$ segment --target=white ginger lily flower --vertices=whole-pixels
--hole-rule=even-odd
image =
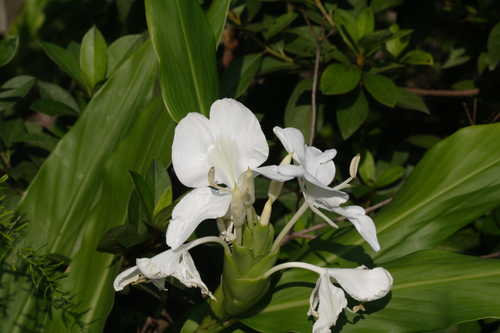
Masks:
[[[207,295],[212,298],[214,297],[202,280],[197,270],[193,260],[186,247],[180,247],[182,248],[167,250],[151,258],[140,258],[136,260],[136,266],[127,269],[118,275],[115,279],[113,284],[115,291],[120,291],[129,284],[147,281],[154,283],[160,290],[165,290],[165,279],[170,276],[174,277],[187,287],[197,287],[201,289],[202,294]]]
[[[389,272],[383,268],[379,267],[370,270],[362,266],[354,269],[326,269],[322,272],[310,297],[310,306],[308,315],[311,315],[317,319],[313,327],[313,333],[330,333],[330,327],[335,325],[339,315],[347,305],[347,300],[343,290],[337,287],[332,282],[332,278],[352,297],[356,300],[363,302],[371,301],[379,299],[388,294],[393,284],[393,279]]]
[[[231,211],[241,206],[242,193],[247,191],[245,178],[247,170],[258,168],[267,158],[269,150],[266,139],[258,121],[254,114],[242,104],[232,99],[222,99],[214,102],[211,107],[209,119],[198,113],[190,113],[180,121],[176,128],[172,148],[172,162],[176,175],[183,184],[194,189],[185,196],[174,208],[166,236],[167,244],[173,248],[179,247],[192,233],[203,220],[217,218],[225,216],[231,205]],[[227,185],[227,189],[209,187],[209,172],[213,177],[214,183]]]
[[[298,129],[274,127],[274,132],[289,154],[293,154],[294,165],[276,165],[257,168],[255,171],[271,179],[282,182],[297,178],[301,187],[305,200],[310,208],[332,226],[337,227],[335,223],[322,213],[319,208],[325,209],[346,217],[355,227],[360,234],[376,252],[380,249],[373,220],[367,215],[361,206],[339,206],[348,201],[348,194],[341,191],[355,176],[359,160],[355,158],[351,164],[350,172],[351,177],[342,183],[332,188],[328,187],[335,177],[335,166],[332,160],[336,154],[336,149],[331,149],[323,152],[312,146],[305,145],[303,135]]]

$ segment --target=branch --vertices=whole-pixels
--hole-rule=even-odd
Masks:
[[[479,89],[459,90],[442,90],[426,89],[414,88],[406,87],[405,89],[411,92],[421,96],[431,96],[454,97],[461,97],[474,96],[479,95],[480,91]]]
[[[326,223],[321,223],[308,228],[304,229],[300,231],[291,233],[284,238],[283,239],[281,245],[282,245],[293,239],[300,238],[313,239],[318,236],[309,234],[310,232],[317,231],[329,225]],[[380,208],[390,203],[394,198],[389,198],[376,204],[365,209],[367,214]],[[344,221],[347,217],[340,216],[333,221],[336,222]]]

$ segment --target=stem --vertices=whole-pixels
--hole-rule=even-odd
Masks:
[[[318,8],[331,26],[334,27],[335,27],[335,23],[333,21],[331,17],[327,12],[321,1],[322,0],[315,0],[315,3]]]
[[[316,121],[317,115],[316,102],[317,88],[319,72],[320,54],[320,46],[318,45],[319,41],[316,41],[316,56],[315,61],[313,81],[312,85],[311,100],[312,105],[311,112],[310,132],[309,139],[309,145],[313,144],[316,128]]]
[[[309,270],[314,272],[320,275],[324,272],[324,269],[320,267],[311,264],[300,262],[288,262],[286,263],[280,264],[275,266],[269,270],[264,274],[264,278],[268,278],[274,273],[280,270],[291,268],[299,268]]]
[[[223,246],[225,251],[229,253],[230,253],[230,249],[225,241],[220,238],[221,237],[213,236],[206,236],[208,237],[203,237],[186,244],[183,246],[183,250],[189,250],[195,247],[205,243],[218,243],[218,244]]]
[[[274,241],[271,252],[276,252],[279,248],[281,244],[282,239],[284,238],[293,227],[295,224],[306,211],[309,207],[306,201],[304,201],[304,202],[297,212],[294,215],[287,224],[281,231]]]
[[[407,87],[406,90],[421,96],[431,96],[454,97],[459,97],[474,96],[479,95],[480,91],[479,89],[459,90],[449,90],[429,89],[411,88]]]
[[[230,320],[222,322],[217,321],[216,319],[209,315],[207,315],[202,321],[198,327],[194,332],[195,333],[215,333],[223,331],[234,323],[235,323],[235,320]]]

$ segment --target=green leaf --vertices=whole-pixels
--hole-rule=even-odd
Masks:
[[[368,34],[372,33],[374,31],[375,27],[375,21],[374,14],[372,8],[368,7],[366,7],[358,14],[357,21],[357,26],[358,38],[361,38]]]
[[[107,73],[106,77],[110,77],[115,69],[119,68],[119,65],[124,61],[133,53],[134,49],[142,43],[144,39],[142,34],[136,34],[132,35],[127,35],[120,38],[116,40],[111,44],[107,50]]]
[[[66,106],[75,112],[79,112],[79,108],[77,103],[70,93],[64,89],[57,85],[48,82],[38,81],[38,85],[42,99],[51,100],[58,102]]]
[[[492,70],[497,66],[500,61],[500,22],[494,26],[489,35],[487,43],[488,52],[488,56],[490,64],[490,70]]]
[[[417,135],[414,135],[407,138],[406,141],[418,147],[425,148],[423,149],[428,149],[432,147],[436,144],[441,140],[440,138],[434,135],[430,135],[421,134]]]
[[[263,75],[264,75],[272,73],[279,71],[292,70],[297,68],[300,67],[296,64],[289,62],[282,61],[270,56],[266,56],[268,57],[263,57],[261,65],[258,74]]]
[[[401,59],[402,62],[407,64],[418,65],[428,65],[432,66],[434,63],[432,55],[430,53],[420,50],[412,50],[404,55]]]
[[[368,117],[369,107],[367,100],[362,89],[357,89],[357,91],[352,93],[347,96],[343,96],[337,108],[336,116],[342,137],[344,140],[348,138],[358,130]]]
[[[364,78],[364,86],[374,99],[383,104],[387,106],[392,108],[395,106],[399,96],[399,91],[397,87],[392,80],[387,77],[377,74],[365,73]]]
[[[334,94],[343,94],[348,92],[354,89],[358,84],[361,78],[361,71],[357,67],[353,66],[349,66],[342,64],[338,63],[334,63],[327,67],[324,71],[321,77],[320,86],[321,91],[325,94],[329,95]]]
[[[397,97],[397,106],[406,109],[420,111],[425,113],[430,114],[429,110],[421,97],[411,92],[404,88],[398,87],[399,93]]]
[[[311,105],[307,104],[299,103],[301,99],[307,92],[309,96],[312,88],[312,80],[307,79],[299,82],[295,87],[288,101],[287,105],[285,109],[284,122],[285,127],[293,127],[297,128],[303,132],[306,142],[309,138],[311,129]],[[305,99],[309,102],[310,102],[310,99]]]
[[[453,49],[450,53],[447,60],[446,60],[442,66],[443,69],[455,67],[463,64],[467,62],[470,58],[470,56],[465,55],[466,50],[463,48],[459,48],[461,49]]]
[[[83,75],[90,91],[94,89],[99,82],[105,79],[107,71],[107,45],[100,31],[94,26],[83,36],[80,52],[80,67],[83,73]]]
[[[43,253],[56,253],[70,257],[71,261],[64,283],[65,290],[73,294],[79,311],[86,311],[82,319],[89,326],[84,329],[89,332],[102,332],[106,317],[112,306],[114,293],[112,283],[120,266],[113,256],[96,252],[98,242],[107,230],[125,223],[128,200],[132,192],[132,184],[127,171],[132,170],[144,175],[154,157],[169,164],[170,148],[173,132],[173,123],[163,109],[159,98],[152,98],[158,71],[157,63],[150,42],[135,51],[112,76],[95,95],[77,122],[63,138],[43,165],[28,189],[19,209],[30,222],[21,246],[27,245]],[[29,318],[38,315],[35,301],[17,281],[16,298],[9,308],[9,318],[0,322],[0,331],[19,333],[22,327],[31,327]],[[58,311],[44,329],[48,332],[68,332],[61,319]],[[42,318],[37,324],[47,322]]]
[[[147,215],[149,221],[151,221],[153,216],[153,212],[155,203],[153,190],[150,186],[142,176],[136,172],[130,170],[130,175],[134,184],[134,188]]]
[[[162,97],[170,116],[177,122],[190,112],[198,112],[207,115],[211,104],[218,96],[218,83],[215,56],[215,44],[213,30],[210,26],[205,15],[197,1],[173,0],[169,1],[157,0],[146,0],[145,3],[148,28],[160,66],[160,78]]]
[[[26,96],[29,92],[33,86],[36,80],[33,76],[22,75],[21,76],[17,76],[9,80],[3,84],[0,88],[5,91],[0,92],[0,98],[22,98]]]
[[[376,188],[382,188],[389,185],[393,183],[399,179],[404,175],[405,169],[402,167],[398,165],[389,165],[381,170],[381,173],[377,172],[377,176],[376,179],[375,184],[374,184]],[[378,169],[377,167],[377,171],[379,171]]]
[[[62,103],[51,99],[43,99],[43,98],[35,101],[30,107],[33,111],[38,112],[52,116],[69,115],[77,115],[77,112],[73,109]]]
[[[282,15],[278,17],[273,19],[272,23],[266,31],[264,31],[263,35],[265,39],[270,39],[289,26],[298,16],[299,15],[294,12],[289,12],[287,13]]]
[[[375,164],[373,156],[370,151],[366,150],[359,166],[359,173],[363,181],[364,182],[368,185],[373,185],[376,179],[376,171]]]
[[[500,261],[483,259],[440,251],[422,251],[383,265],[390,272],[394,279],[394,284],[390,294],[379,301],[364,303],[366,311],[357,316],[353,323],[348,322],[342,327],[342,319],[337,323],[343,333],[357,333],[361,332],[380,333],[399,333],[426,332],[446,328],[457,323],[485,318],[500,318],[500,302],[496,292],[500,286]],[[313,320],[308,320],[307,315],[310,294],[317,278],[315,274],[301,270],[292,270],[284,274],[274,290],[270,304],[255,316],[242,321],[247,325],[261,332],[289,332],[310,333]],[[466,307],[463,300],[467,300]]]
[[[83,74],[80,69],[79,58],[75,56],[73,52],[69,50],[64,49],[56,45],[46,42],[42,42],[41,45],[43,49],[47,55],[53,62],[57,64],[60,69],[85,88],[86,86],[85,82],[83,78]]]
[[[7,65],[14,57],[17,52],[17,51],[19,44],[19,39],[18,35],[13,37],[8,37],[0,41],[0,67]]]
[[[221,88],[223,96],[237,98],[244,94],[254,79],[261,65],[262,55],[260,52],[255,54],[249,54],[234,60],[223,74]]]
[[[207,19],[213,30],[214,34],[215,46],[219,44],[222,38],[223,33],[228,11],[229,11],[231,0],[213,0],[207,12]]]

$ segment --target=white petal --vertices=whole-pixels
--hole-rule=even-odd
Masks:
[[[138,268],[145,277],[151,280],[158,280],[163,279],[171,275],[178,269],[178,265],[182,252],[178,252],[173,250],[167,250],[151,258],[139,258],[135,261]]]
[[[183,251],[182,255],[179,262],[180,266],[173,274],[173,276],[186,286],[189,287],[196,287],[201,289],[202,294],[210,296],[212,298],[214,298],[212,294],[207,287],[203,282],[191,256],[188,251]]]
[[[172,147],[172,162],[175,173],[181,182],[188,187],[199,187],[208,186],[208,172],[211,166],[209,162],[209,156],[208,154],[210,147],[213,147],[215,139],[211,132],[209,120],[204,116],[198,113],[188,113],[178,124],[176,127]]]
[[[270,179],[282,182],[284,182],[303,175],[305,170],[300,166],[296,165],[273,165],[271,166],[267,166],[261,167],[254,169],[254,171]]]
[[[217,191],[207,187],[191,190],[176,206],[173,211],[171,220],[168,227],[166,235],[167,244],[172,248],[176,248],[186,241],[196,228],[203,220],[217,218],[225,215],[229,208],[231,200],[231,196],[228,192]]]
[[[317,180],[309,174],[307,172],[304,176],[305,180],[303,184],[305,195],[308,199],[308,200],[312,201],[314,206],[325,209],[330,210],[330,211],[338,207],[349,199],[347,193],[333,189],[323,185]]]
[[[327,269],[330,276],[334,278],[348,294],[358,301],[365,302],[383,298],[390,290],[393,283],[393,279],[390,273],[383,268],[379,267],[372,269],[368,269],[364,266],[353,269],[347,269],[337,268]]]
[[[348,206],[346,207],[342,207],[334,208],[333,211],[338,214],[344,216],[354,225],[356,229],[366,242],[367,241],[374,251],[380,251],[380,246],[377,237],[375,224],[371,218],[367,215],[362,207],[358,206]]]
[[[113,286],[116,291],[121,291],[126,286],[131,283],[138,281],[141,277],[140,270],[136,267],[138,266],[133,266],[120,273],[115,279],[113,283]]]
[[[330,279],[329,275],[326,273],[321,275],[317,282],[316,286],[313,292],[312,301],[310,299],[310,304],[312,308],[309,309],[309,314],[315,315],[317,319],[313,326],[313,333],[330,333],[330,329],[336,322],[339,315],[347,305],[347,301],[344,293],[341,289],[334,286]]]
[[[267,142],[258,120],[252,112],[241,103],[233,99],[226,98],[215,101],[212,105],[210,111],[210,124],[213,132],[216,136],[216,145],[224,147],[221,149],[234,156],[219,157],[219,160],[225,159],[228,161],[219,161],[219,164],[230,163],[224,167],[231,168],[229,172],[233,173],[234,180],[237,180],[239,176],[249,168],[254,169],[261,165],[267,158],[269,151]],[[214,165],[217,173],[217,165]]]
[[[294,158],[298,163],[303,164],[304,158],[304,150],[305,148],[304,137],[301,131],[295,128],[287,128],[283,129],[277,126],[273,128],[275,134],[281,142],[285,149],[290,153],[294,153]]]
[[[314,176],[321,184],[326,186],[330,184],[333,180],[335,176],[335,166],[332,160],[336,154],[336,150],[332,149],[322,152],[318,149],[308,145],[305,149],[305,154],[304,167],[310,175]]]

